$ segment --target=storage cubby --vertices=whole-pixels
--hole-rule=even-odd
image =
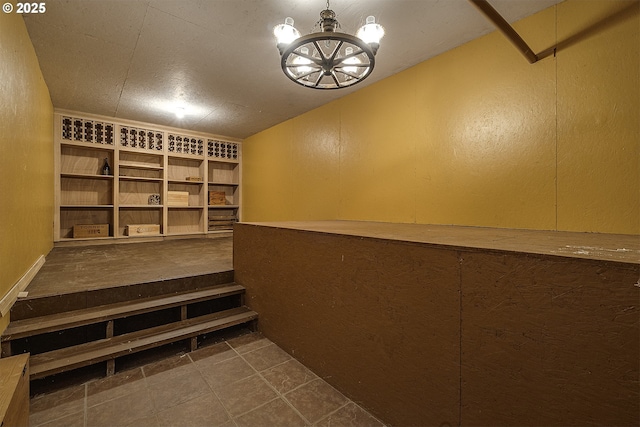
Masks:
[[[63,112],[55,112],[56,171],[58,178],[55,183],[56,217],[54,241],[104,239],[84,232],[87,237],[73,237],[73,225],[96,225],[97,236],[105,232],[105,224],[109,225],[109,238],[129,238],[126,226],[135,225],[136,237],[199,234],[230,230],[239,217],[240,199],[240,143],[218,139],[205,135],[192,135],[183,130],[165,128],[161,129],[154,125],[127,121],[119,124],[103,117]],[[216,192],[218,204],[210,206],[208,194]],[[110,167],[108,175],[102,175],[105,158]]]
[[[233,229],[233,224],[238,221],[237,208],[232,208],[220,206],[214,208],[210,207],[208,210],[208,231],[211,232],[228,231]]]
[[[120,178],[133,179],[137,178],[145,180],[155,180],[162,181],[163,179],[164,160],[162,155],[151,155],[132,152],[120,151],[119,156],[119,174]]]
[[[59,230],[60,234],[60,238],[65,239],[73,238],[73,226],[78,225],[105,224],[109,224],[109,236],[113,238],[113,229],[114,219],[112,207],[99,207],[95,206],[89,207],[66,207],[62,206],[60,210]]]
[[[168,191],[177,191],[184,192],[188,193],[188,207],[193,208],[197,207],[202,208],[204,207],[203,196],[202,187],[203,189],[203,183],[181,183],[169,182],[168,187]]]
[[[183,182],[188,181],[188,177],[194,179],[199,178],[201,183],[204,181],[203,164],[203,160],[199,159],[180,157],[168,156],[168,164],[167,177],[169,181]]]
[[[60,172],[62,176],[68,175],[89,176],[93,176],[102,175],[103,167],[106,159],[113,172],[113,151],[108,149],[102,149],[95,147],[88,147],[64,145],[61,146],[60,167]]]
[[[208,223],[207,230],[210,232],[215,232],[232,230],[234,222],[238,221],[238,211],[240,200],[240,168],[239,163],[226,160],[210,160],[208,162],[208,192],[212,191],[217,192],[224,193],[224,205],[213,204],[208,201]]]
[[[142,207],[138,208],[128,207],[121,207],[119,210],[119,222],[118,232],[116,237],[137,237],[135,236],[129,236],[126,232],[128,225],[153,224],[151,225],[160,225],[159,235],[163,234],[162,218],[163,214],[162,207],[159,206],[155,207]],[[139,237],[147,237],[154,234],[147,233]]]
[[[239,185],[239,163],[233,163],[208,160],[208,184],[224,184]]]
[[[183,208],[168,208],[168,221],[166,233],[169,235],[203,233],[203,209]]]
[[[113,206],[113,177],[108,176],[104,177],[97,176],[93,178],[66,176],[61,176],[60,181],[60,206]]]
[[[160,204],[162,204],[162,181],[127,180],[120,177],[119,186],[119,201],[120,207],[137,206],[161,206],[150,203],[150,197],[157,194],[160,198]]]
[[[237,206],[239,201],[238,192],[238,187],[229,185],[208,185],[208,191],[212,191],[221,192],[225,194],[225,205],[233,206]],[[209,204],[210,207],[217,207],[218,205]]]

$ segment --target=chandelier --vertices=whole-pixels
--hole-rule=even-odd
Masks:
[[[281,67],[286,76],[298,84],[315,89],[337,89],[352,86],[362,81],[372,73],[375,63],[375,55],[379,47],[380,40],[384,35],[384,28],[376,23],[374,16],[368,16],[365,23],[354,36],[336,31],[340,26],[334,11],[330,10],[329,1],[327,1],[327,8],[320,13],[320,19],[314,28],[321,30],[301,37],[300,32],[293,26],[294,20],[287,16],[285,23],[275,26],[274,32],[281,57]]]

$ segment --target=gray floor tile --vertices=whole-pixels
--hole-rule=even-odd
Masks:
[[[31,399],[30,425],[34,427],[167,426],[247,427],[260,426],[301,426],[313,424],[318,427],[338,426],[351,427],[378,427],[383,424],[348,399],[262,335],[254,333],[203,348],[189,354],[181,354],[142,367]]]

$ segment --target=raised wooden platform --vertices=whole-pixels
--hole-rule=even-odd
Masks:
[[[594,260],[610,261],[635,264],[640,264],[640,236],[613,234],[564,232],[443,225],[434,225],[349,221],[285,221],[275,222],[244,223],[262,226],[322,233],[416,243],[455,249],[461,248],[535,254]]]
[[[236,283],[244,286],[252,309],[260,313],[259,331],[338,388],[391,425],[542,425],[547,426],[636,425],[640,416],[639,358],[640,354],[640,237],[463,227],[340,221],[235,224],[234,231],[234,267]]]
[[[134,284],[159,281],[215,273],[232,270],[232,236],[218,238],[198,238],[169,240],[153,242],[64,247],[55,247],[46,257],[45,263],[27,289],[30,298],[126,286]]]

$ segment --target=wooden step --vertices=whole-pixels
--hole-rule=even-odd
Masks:
[[[253,321],[259,317],[257,313],[245,307],[240,307],[198,317],[126,334],[35,355],[30,358],[31,380],[36,379],[82,367],[141,351],[173,342],[196,337],[202,334]]]
[[[243,293],[245,287],[232,283],[199,290],[137,300],[133,302],[125,302],[93,307],[84,309],[14,321],[11,321],[2,336],[1,341],[3,342],[56,331],[122,318],[154,311],[198,302]]]

